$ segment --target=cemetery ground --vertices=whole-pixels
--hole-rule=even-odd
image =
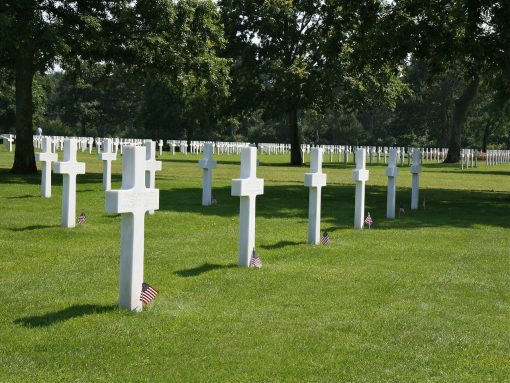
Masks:
[[[322,228],[331,234],[330,246],[307,245],[308,189],[302,185],[307,168],[286,167],[287,156],[261,155],[257,176],[265,179],[264,195],[257,197],[256,249],[263,263],[263,269],[237,268],[239,198],[230,196],[231,179],[239,177],[239,156],[215,155],[219,163],[213,174],[213,195],[218,205],[201,207],[201,170],[196,163],[201,156],[163,153],[163,170],[157,174],[156,186],[160,191],[160,210],[145,219],[145,280],[160,292],[141,314],[117,309],[120,242],[120,216],[106,213],[102,180],[102,164],[94,155],[78,152],[78,160],[87,162],[87,174],[77,177],[77,215],[84,211],[88,221],[71,230],[60,227],[62,178],[54,173],[52,199],[40,198],[40,175],[24,177],[8,174],[13,156],[0,148],[0,276],[2,309],[0,313],[0,382],[60,382],[297,381],[418,381],[497,382],[508,381],[510,372],[510,164],[462,170],[455,166],[425,162],[420,177],[420,211],[409,210],[411,177],[409,167],[401,167],[397,182],[397,207],[402,204],[406,214],[394,220],[386,220],[386,187],[385,164],[369,166],[370,176],[366,191],[366,206],[374,221],[373,229],[353,230],[354,198],[353,166],[323,161],[328,180],[322,198]],[[120,187],[121,158],[113,163],[112,190]]]

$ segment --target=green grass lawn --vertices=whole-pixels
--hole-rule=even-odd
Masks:
[[[330,231],[331,243],[328,247],[307,245],[308,191],[302,184],[307,168],[286,167],[287,156],[259,156],[258,176],[265,179],[265,194],[257,198],[256,246],[264,267],[258,270],[237,268],[239,198],[229,196],[231,179],[240,177],[238,156],[217,156],[219,163],[214,175],[213,193],[219,204],[206,208],[201,206],[201,170],[197,165],[198,156],[163,153],[163,171],[157,175],[156,185],[160,190],[160,210],[145,219],[145,278],[160,294],[140,314],[117,310],[120,239],[120,216],[104,213],[101,164],[94,155],[79,152],[79,160],[87,162],[87,175],[78,176],[77,214],[84,210],[89,220],[74,229],[60,228],[62,177],[53,174],[53,198],[40,198],[40,175],[23,177],[8,174],[14,155],[0,146],[0,382],[264,382],[269,381],[294,382],[508,382],[510,378],[510,165],[467,169],[426,162],[420,177],[421,197],[426,197],[426,210],[409,211],[411,175],[408,167],[401,168],[397,183],[397,204],[406,207],[406,215],[393,221],[385,219],[386,181],[383,164],[371,166],[365,201],[375,223],[371,230],[352,230],[354,210],[354,184],[351,177],[352,165],[324,162],[329,184],[323,189],[322,229]],[[120,188],[121,160],[114,162],[112,188]]]

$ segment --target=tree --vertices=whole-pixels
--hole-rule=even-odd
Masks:
[[[16,95],[16,151],[12,171],[18,173],[30,173],[36,171],[32,140],[33,128],[33,79],[36,72],[43,73],[58,62],[65,69],[79,77],[82,63],[103,63],[106,67],[120,63],[148,77],[160,77],[172,84],[185,85],[189,75],[197,79],[203,79],[221,87],[228,77],[228,60],[216,57],[216,51],[221,48],[223,36],[216,7],[212,1],[186,0],[175,2],[168,0],[109,1],[91,0],[60,1],[42,0],[7,0],[0,3],[0,67],[14,72]]]
[[[401,20],[409,33],[400,36],[399,42],[417,57],[427,59],[431,67],[432,72],[437,74],[452,70],[462,75],[465,84],[462,91],[455,100],[450,129],[449,152],[445,162],[458,162],[460,155],[461,139],[466,118],[480,88],[486,82],[499,75],[503,75],[502,92],[510,96],[510,6],[507,1],[481,0],[451,0],[443,1],[399,0],[393,9],[395,18]]]
[[[394,100],[399,92],[398,67],[389,63],[396,57],[388,51],[383,55],[377,53],[381,48],[380,42],[385,38],[377,26],[384,15],[385,7],[382,1],[370,0],[352,2],[309,0],[220,0],[219,4],[229,44],[225,54],[235,60],[232,70],[234,83],[232,88],[234,109],[263,108],[266,116],[286,116],[291,152],[291,164],[302,165],[301,151],[302,135],[298,122],[299,111],[312,109],[324,112],[328,106],[337,109],[352,110],[367,107],[376,100],[384,102]]]

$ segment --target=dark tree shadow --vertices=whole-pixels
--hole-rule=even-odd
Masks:
[[[20,199],[35,198],[40,196],[28,195],[23,195],[21,196],[16,196],[10,197],[6,197],[6,199]]]
[[[206,263],[202,265],[194,268],[177,271],[173,273],[182,277],[191,277],[198,276],[202,274],[213,270],[222,269],[236,268],[237,266],[236,264],[232,264],[224,265]]]
[[[400,219],[390,220],[386,218],[386,203],[387,187],[366,184],[366,197],[365,216],[369,211],[374,222],[372,229],[408,229],[450,226],[468,228],[478,224],[501,227],[510,227],[510,199],[508,193],[500,192],[426,188],[421,188],[419,210],[410,210],[411,188],[398,185],[396,197],[397,215],[399,206],[404,206],[406,214]],[[193,213],[205,216],[239,217],[239,198],[231,196],[231,186],[213,187],[213,194],[218,204],[211,207],[201,207],[201,187],[197,187],[160,190],[160,211]],[[284,185],[266,185],[263,195],[257,197],[256,219],[291,218],[306,221],[308,216],[308,189],[299,184],[288,184]],[[322,230],[332,231],[353,228],[355,186],[348,184],[330,184],[322,189]],[[422,208],[423,199],[426,199],[426,209]]]
[[[281,241],[271,245],[262,245],[260,246],[264,249],[272,250],[273,249],[280,249],[289,246],[295,246],[300,245],[308,243],[304,241]]]
[[[10,228],[9,230],[16,232],[25,231],[37,230],[42,229],[52,228],[61,227],[58,225],[32,225],[30,226],[18,228]]]
[[[93,314],[100,314],[110,312],[116,310],[116,306],[112,305],[107,306],[86,304],[88,305],[75,305],[65,309],[55,312],[45,314],[38,316],[33,316],[16,319],[13,323],[27,327],[46,327],[71,319]]]

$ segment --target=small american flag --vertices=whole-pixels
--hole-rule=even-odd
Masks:
[[[325,231],[322,236],[320,242],[323,245],[328,245],[330,242],[329,232]]]
[[[364,222],[366,224],[369,226],[369,230],[370,229],[373,222],[372,218],[371,217],[369,212]]]
[[[250,262],[250,267],[261,268],[262,266],[261,260],[255,251],[255,250],[254,248],[253,250]]]
[[[142,283],[142,290],[141,294],[140,299],[144,304],[149,304],[152,300],[158,293],[156,290],[146,283]]]
[[[400,205],[399,212],[399,216],[400,218],[401,214],[405,214],[405,209],[401,206]]]
[[[78,224],[82,224],[86,221],[87,217],[83,211],[79,216],[78,219]]]

